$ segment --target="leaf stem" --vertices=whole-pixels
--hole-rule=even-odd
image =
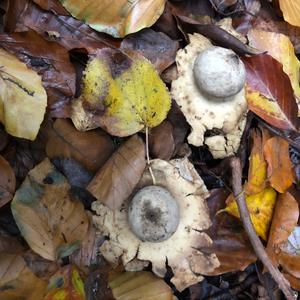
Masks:
[[[240,159],[236,157],[231,160],[232,174],[232,184],[233,194],[237,202],[238,207],[240,216],[253,248],[257,256],[268,270],[271,275],[285,296],[289,300],[293,300],[297,299],[297,294],[291,289],[290,284],[286,278],[282,274],[272,263],[266,252],[264,247],[261,242],[254,229],[247,206],[245,200],[245,198],[242,186],[242,169]]]
[[[150,164],[149,146],[149,130],[147,125],[145,130],[146,140],[146,152],[147,164],[151,177],[152,177],[153,185],[156,185],[156,182],[153,171]]]

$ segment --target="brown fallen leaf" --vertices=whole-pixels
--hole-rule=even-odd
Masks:
[[[281,137],[275,136],[267,141],[264,146],[264,155],[266,160],[268,164],[268,178],[272,187],[280,193],[284,193],[293,183],[295,179],[295,175],[289,153],[289,143]]]
[[[260,132],[254,129],[252,132],[252,136],[253,144],[249,160],[248,180],[245,185],[244,189],[247,195],[255,194],[260,192],[266,188],[267,180],[267,163],[264,157],[263,148],[263,138]]]
[[[167,120],[164,121],[158,126],[152,129],[151,130],[149,134],[149,147],[150,153],[152,158],[159,158],[165,160],[170,160],[172,157],[175,150],[175,144],[173,136],[173,127],[171,123]]]
[[[284,273],[286,272],[283,273],[285,278],[289,281],[293,289],[300,291],[300,279],[299,279],[288,273]]]
[[[285,272],[289,273],[290,274],[298,279],[300,279],[300,255],[298,255],[287,253],[283,251],[281,251],[278,255],[278,263],[281,265]]]
[[[76,48],[81,49],[79,48],[86,49],[90,54],[101,48],[111,46],[118,46],[120,42],[104,34],[98,33],[93,30],[87,25],[80,21],[70,16],[59,15],[46,11],[42,10],[39,6],[28,0],[17,0],[15,1],[9,1],[9,8],[6,14],[6,31],[10,32],[19,31],[24,31],[31,29],[35,31],[47,40],[54,32],[54,40],[68,50]],[[53,36],[49,39],[53,40]]]
[[[269,55],[264,54],[248,57],[242,57],[247,71],[246,82],[246,95],[249,109],[267,122],[276,127],[287,130],[297,130],[299,122],[297,116],[298,111],[296,102],[294,97],[294,93],[288,76],[283,72],[282,65],[276,60]]]
[[[0,34],[0,39],[1,47],[14,54],[22,61],[27,64],[28,68],[35,70],[42,78],[42,83],[47,92],[48,100],[48,108],[52,117],[68,117],[70,114],[70,101],[75,93],[75,85],[76,77],[75,70],[69,59],[69,55],[66,49],[54,42],[49,42],[44,39],[33,31],[9,34]]]
[[[220,262],[220,266],[208,274],[211,275],[217,275],[229,272],[242,271],[257,259],[255,254],[249,244],[250,243],[244,230],[241,223],[235,217],[225,214],[216,214],[219,210],[225,207],[225,202],[229,194],[229,192],[225,189],[214,189],[210,191],[210,196],[207,200],[210,216],[212,220],[212,225],[207,231],[213,242],[212,246],[205,250],[216,254]]]
[[[69,14],[65,8],[64,8],[59,0],[33,0],[33,2],[37,4],[43,9],[47,11],[47,10],[54,11],[56,14],[61,15],[67,15]]]
[[[8,234],[4,232],[0,229],[0,253],[4,252],[12,254],[18,254],[23,252],[24,248],[24,247],[19,240],[15,237]]]
[[[278,261],[277,256],[280,251],[280,247],[284,244],[296,225],[298,221],[299,213],[299,209],[298,204],[294,197],[290,193],[286,192],[283,194],[279,194],[276,204],[270,230],[268,242],[266,250],[270,259],[271,259],[274,265],[278,266]]]
[[[64,176],[55,169],[48,159],[46,159],[30,171],[27,177],[15,194],[14,198],[11,204],[12,213],[22,235],[29,245],[31,249],[43,257],[49,260],[55,260],[70,254],[74,251],[79,248],[81,242],[86,235],[89,223],[87,214],[84,210],[82,203],[70,199],[68,194],[70,186]]]
[[[160,73],[168,67],[175,62],[176,53],[179,47],[179,42],[171,39],[165,34],[161,32],[157,32],[150,29],[145,29],[141,31],[127,37],[122,41],[120,49],[127,51],[133,50],[139,53],[151,61],[151,63],[155,66],[156,70]]]
[[[0,155],[0,208],[12,200],[15,191],[16,183],[15,175],[13,170],[8,162]]]
[[[119,209],[125,199],[130,195],[140,179],[146,166],[145,151],[145,145],[141,139],[136,135],[134,135],[123,144],[111,157],[99,171],[91,181],[87,188],[90,193],[108,207],[113,210]]]
[[[25,261],[21,255],[4,253],[0,253],[0,299],[11,300],[18,300],[22,299],[31,300],[43,299],[46,290],[47,282],[38,278],[26,265]]]
[[[101,129],[85,132],[78,131],[73,125],[71,121],[62,119],[57,119],[48,131],[49,137],[46,147],[46,152],[49,158],[59,157],[72,158],[81,163],[84,167],[90,171],[95,172],[101,168],[113,152],[114,148],[113,142],[108,134]]]

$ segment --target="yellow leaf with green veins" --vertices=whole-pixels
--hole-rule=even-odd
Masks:
[[[35,71],[28,69],[26,65],[14,56],[2,49],[0,49],[0,122],[4,124],[6,131],[10,134],[17,137],[33,140],[36,138],[46,110],[47,102],[47,95],[42,83],[41,78]]]
[[[111,134],[117,136],[129,136],[139,131],[145,127],[154,127],[160,124],[166,117],[171,105],[171,101],[168,90],[151,63],[143,57],[135,55],[130,56],[117,50],[105,48],[98,51],[97,56],[89,61],[84,76],[82,93],[79,99],[82,105],[80,110],[73,107],[72,119],[77,129],[84,130],[101,126],[103,128]],[[81,126],[88,118],[90,126]]]

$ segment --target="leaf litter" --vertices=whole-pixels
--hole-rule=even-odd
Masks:
[[[180,1],[142,0],[134,2],[114,1],[110,4],[89,2],[83,7],[78,1],[10,0],[2,6],[0,60],[0,221],[0,299],[97,299],[100,290],[110,299],[213,299],[249,296],[256,299],[274,291],[258,278],[268,269],[287,299],[295,299],[291,288],[300,291],[299,227],[299,194],[297,190],[298,143],[299,63],[299,16],[293,13],[300,8],[298,1],[283,1],[261,4],[256,0],[234,1]],[[229,98],[212,98],[195,88],[195,61],[200,51],[216,46],[233,49],[234,58],[242,60],[246,68],[246,83],[238,94],[231,96],[238,103],[229,111]],[[172,195],[180,214],[165,214],[168,204],[161,194],[159,206],[148,196],[141,220],[159,232],[168,220],[179,218],[175,231],[164,241],[148,241],[136,235],[130,219],[134,196],[146,187],[160,187]],[[255,231],[247,219],[249,212]],[[242,174],[237,167],[240,161],[243,168]],[[253,264],[260,259],[263,267]],[[219,79],[212,83],[219,89]]]

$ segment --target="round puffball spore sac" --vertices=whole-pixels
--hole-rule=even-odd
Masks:
[[[132,231],[140,240],[150,242],[161,242],[168,239],[176,230],[178,226],[180,214],[179,213],[179,205],[168,190],[159,186],[147,186],[138,191],[129,204],[128,217],[129,224]]]
[[[194,62],[193,72],[196,84],[201,91],[211,96],[219,98],[225,98],[236,94],[244,87],[246,79],[246,71],[243,63],[238,56],[231,50],[220,47],[210,47],[199,54]]]

